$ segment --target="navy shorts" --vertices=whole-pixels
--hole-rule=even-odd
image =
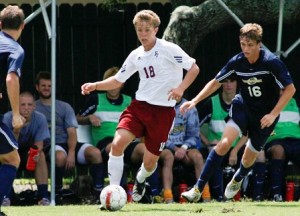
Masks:
[[[258,151],[262,149],[273,130],[279,118],[280,117],[277,117],[273,124],[269,127],[267,127],[263,129],[261,129],[261,125],[260,121],[261,119],[264,115],[251,111],[245,103],[241,95],[236,95],[232,103],[231,108],[229,112],[229,118],[232,118],[235,123],[239,126],[241,130],[243,135],[248,135],[251,141],[252,146]]]
[[[14,136],[12,131],[3,123],[2,124],[2,120],[0,120],[0,154],[6,154],[13,151],[14,149],[18,149],[18,145],[17,141]]]
[[[291,161],[297,165],[300,166],[300,159],[299,154],[300,156],[300,139],[294,138],[284,138],[282,139],[274,140],[270,142],[269,142],[265,145],[266,155],[270,158],[271,155],[269,154],[268,149],[269,149],[273,146],[277,145],[281,145],[284,148],[286,159]]]

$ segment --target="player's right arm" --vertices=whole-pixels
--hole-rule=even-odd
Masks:
[[[199,93],[197,96],[190,101],[185,102],[181,105],[180,110],[181,113],[184,113],[190,110],[196,106],[196,104],[203,100],[215,92],[216,90],[220,88],[222,84],[214,78],[209,82],[206,85]]]
[[[15,72],[11,72],[7,74],[6,81],[8,97],[10,102],[10,104],[12,111],[12,124],[14,128],[14,130],[18,130],[17,131],[21,129],[25,121],[24,116],[23,118],[20,114],[19,107],[19,96],[20,92],[19,77]]]
[[[81,86],[82,94],[85,95],[90,94],[90,92],[97,90],[103,90],[103,91],[115,89],[120,87],[124,84],[123,83],[116,80],[114,76],[112,77],[110,77],[104,80],[91,83],[86,83]]]

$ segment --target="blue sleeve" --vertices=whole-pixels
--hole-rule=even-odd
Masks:
[[[186,135],[185,139],[183,144],[189,145],[187,146],[189,147],[198,147],[199,135],[199,129],[200,131],[199,122],[199,118],[198,113],[196,107],[189,112],[187,112],[188,116],[187,116]]]
[[[269,63],[270,69],[275,76],[276,78],[283,86],[284,87],[292,83],[293,83],[291,76],[287,68],[283,62],[278,58],[275,58],[269,61]]]
[[[36,122],[37,128],[36,133],[34,135],[34,140],[35,142],[39,141],[43,141],[47,139],[50,139],[50,133],[48,128],[48,124],[46,119],[45,116],[41,115],[40,115],[36,118]]]
[[[11,111],[8,112],[3,115],[3,117],[2,122],[9,128],[12,130],[13,130],[12,121],[12,116]]]
[[[65,128],[73,127],[77,128],[78,127],[78,123],[76,118],[75,113],[72,107],[67,103],[65,103],[65,107],[64,111],[65,117],[64,121],[65,123]]]

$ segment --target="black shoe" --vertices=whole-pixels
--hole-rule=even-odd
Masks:
[[[0,216],[7,216],[4,212],[0,212]]]
[[[145,181],[141,183],[140,183],[136,180],[135,179],[135,184],[134,184],[132,197],[133,201],[138,202],[141,200],[144,195],[146,190],[145,188],[146,184],[145,184],[146,182]]]

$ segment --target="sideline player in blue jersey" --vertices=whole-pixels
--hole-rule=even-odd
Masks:
[[[191,202],[196,202],[200,199],[204,186],[216,169],[221,165],[223,157],[229,150],[234,140],[242,134],[248,135],[249,139],[243,155],[240,167],[236,172],[232,179],[228,184],[225,191],[225,197],[229,199],[233,197],[239,191],[243,179],[251,169],[255,161],[258,154],[261,150],[279,118],[280,111],[283,109],[295,92],[295,88],[293,84],[292,79],[286,67],[282,61],[269,51],[261,48],[262,35],[263,31],[261,26],[255,23],[250,23],[243,26],[240,30],[239,40],[242,52],[233,57],[229,61],[215,77],[200,92],[195,98],[190,101],[184,103],[181,107],[181,112],[183,113],[193,108],[198,103],[213,93],[221,87],[223,81],[230,77],[234,77],[238,82],[240,87],[239,92],[233,100],[232,104],[222,138],[210,153],[207,159],[203,170],[195,186],[189,191],[182,193],[182,197]],[[280,97],[280,89],[283,89],[282,94]]]
[[[17,42],[24,28],[24,12],[17,6],[13,6],[9,5],[0,12],[0,29],[3,29],[0,33],[0,65],[1,77],[6,76],[5,82],[6,82],[7,93],[12,111],[13,114],[12,123],[14,130],[18,130],[23,126],[25,119],[20,115],[19,108],[19,97],[20,89],[19,78],[21,74],[21,69],[24,57],[24,50]],[[2,121],[2,116],[0,122],[0,164],[0,203],[1,205],[5,196],[10,192],[20,161],[17,149],[18,149],[18,145],[13,133]],[[0,211],[0,215],[6,215],[1,210]],[[2,83],[4,80],[0,79]]]

